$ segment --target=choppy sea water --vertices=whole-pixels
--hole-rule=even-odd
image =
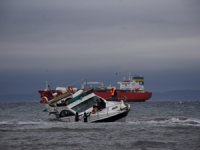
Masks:
[[[0,149],[4,150],[11,149],[20,150],[24,149],[29,150],[45,149],[52,150],[82,150],[80,149],[89,150],[124,150],[128,149],[139,150],[200,150],[200,102],[145,102],[143,103],[131,103],[131,110],[125,121],[126,122],[100,123],[69,123],[56,121],[48,116],[43,110],[43,106],[38,103],[0,103]]]

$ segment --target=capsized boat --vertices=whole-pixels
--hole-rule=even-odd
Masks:
[[[123,118],[127,116],[130,110],[130,104],[125,103],[123,100],[116,102],[118,101],[108,101],[103,98],[96,95],[92,90],[82,91],[80,91],[80,90],[71,95],[71,98],[67,97],[69,96],[63,97],[64,98],[58,100],[57,98],[47,102],[48,103],[43,103],[45,106],[46,110],[50,115],[54,115],[58,120],[69,122],[111,122],[116,121]],[[68,103],[63,103],[63,101],[66,101]],[[62,103],[59,103],[59,101],[62,101]],[[61,104],[66,104],[64,105],[59,105]]]

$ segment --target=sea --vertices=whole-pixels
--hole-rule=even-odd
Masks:
[[[167,102],[160,102],[149,100],[149,102],[135,103],[131,103],[131,110],[126,118],[118,122],[102,123],[69,123],[56,120],[43,111],[44,109],[43,105],[38,102],[0,102],[0,150],[77,150],[200,150],[200,101],[194,102],[171,101]]]

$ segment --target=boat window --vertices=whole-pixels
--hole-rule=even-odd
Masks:
[[[99,99],[98,97],[93,97],[89,99],[73,107],[72,109],[77,112],[82,112],[90,108],[94,105],[98,103]]]
[[[68,110],[62,110],[60,113],[60,117],[74,116],[74,113]]]

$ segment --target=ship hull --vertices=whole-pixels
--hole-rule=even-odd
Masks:
[[[143,102],[150,99],[152,96],[152,92],[142,92],[144,93],[139,92],[125,91],[117,91],[117,95],[116,96],[112,98],[111,95],[110,91],[95,91],[95,94],[99,96],[104,98],[105,99],[109,101],[110,100],[115,100],[117,101],[124,100],[128,102]]]

